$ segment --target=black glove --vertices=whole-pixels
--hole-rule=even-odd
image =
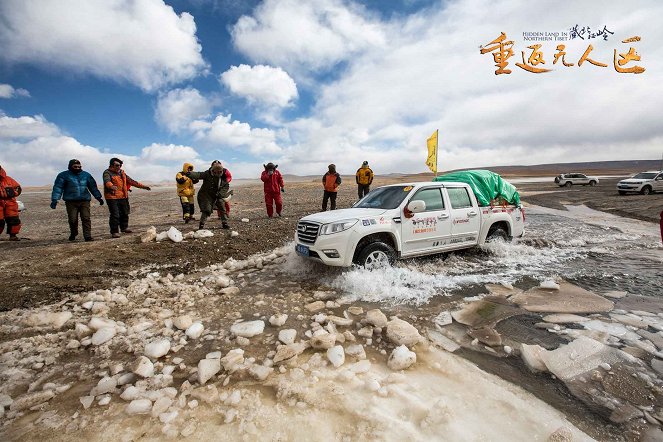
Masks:
[[[282,188],[280,189],[282,193],[285,193],[285,191],[284,187],[280,187]]]
[[[100,206],[103,206],[104,204],[104,200],[100,198],[96,200],[99,202]]]
[[[13,198],[17,196],[15,189],[11,187],[6,187],[5,190],[6,194],[6,198]]]
[[[58,201],[56,200],[52,200],[50,204],[51,209],[56,209],[56,208]]]

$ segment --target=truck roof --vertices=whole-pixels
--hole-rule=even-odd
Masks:
[[[407,186],[411,186],[416,187],[424,185],[438,185],[441,187],[446,187],[450,186],[454,187],[458,186],[469,187],[469,185],[465,183],[459,182],[439,182],[425,181],[423,182],[410,182],[398,183],[381,186],[379,187],[384,187]]]

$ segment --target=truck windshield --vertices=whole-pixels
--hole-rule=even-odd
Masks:
[[[654,178],[656,175],[656,173],[638,173],[638,174],[633,177],[633,178],[638,179],[654,179]]]
[[[391,209],[396,209],[412,190],[412,186],[390,186],[375,189],[355,204],[353,207],[358,208],[368,208]]]

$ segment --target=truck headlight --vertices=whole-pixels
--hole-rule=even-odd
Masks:
[[[336,233],[344,231],[350,228],[355,225],[359,221],[356,219],[347,219],[323,225],[320,230],[319,235],[327,235]]]

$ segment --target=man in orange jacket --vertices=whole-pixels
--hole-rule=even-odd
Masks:
[[[336,203],[337,191],[338,187],[341,183],[341,176],[336,172],[336,168],[335,164],[330,164],[328,167],[328,171],[322,178],[322,182],[324,189],[323,199],[322,204],[322,211],[327,211],[328,200],[331,200],[331,210],[336,210]]]
[[[0,165],[0,233],[4,230],[5,224],[11,241],[19,241],[18,235],[21,225],[16,197],[20,195],[22,191],[20,184],[12,178],[7,175],[5,170]]]
[[[109,163],[109,167],[103,174],[104,194],[110,213],[109,220],[110,230],[112,238],[120,238],[119,230],[126,234],[132,232],[128,227],[130,208],[128,196],[131,186],[147,190],[151,190],[151,188],[130,178],[123,170],[121,170],[123,162],[117,158],[112,158]]]

